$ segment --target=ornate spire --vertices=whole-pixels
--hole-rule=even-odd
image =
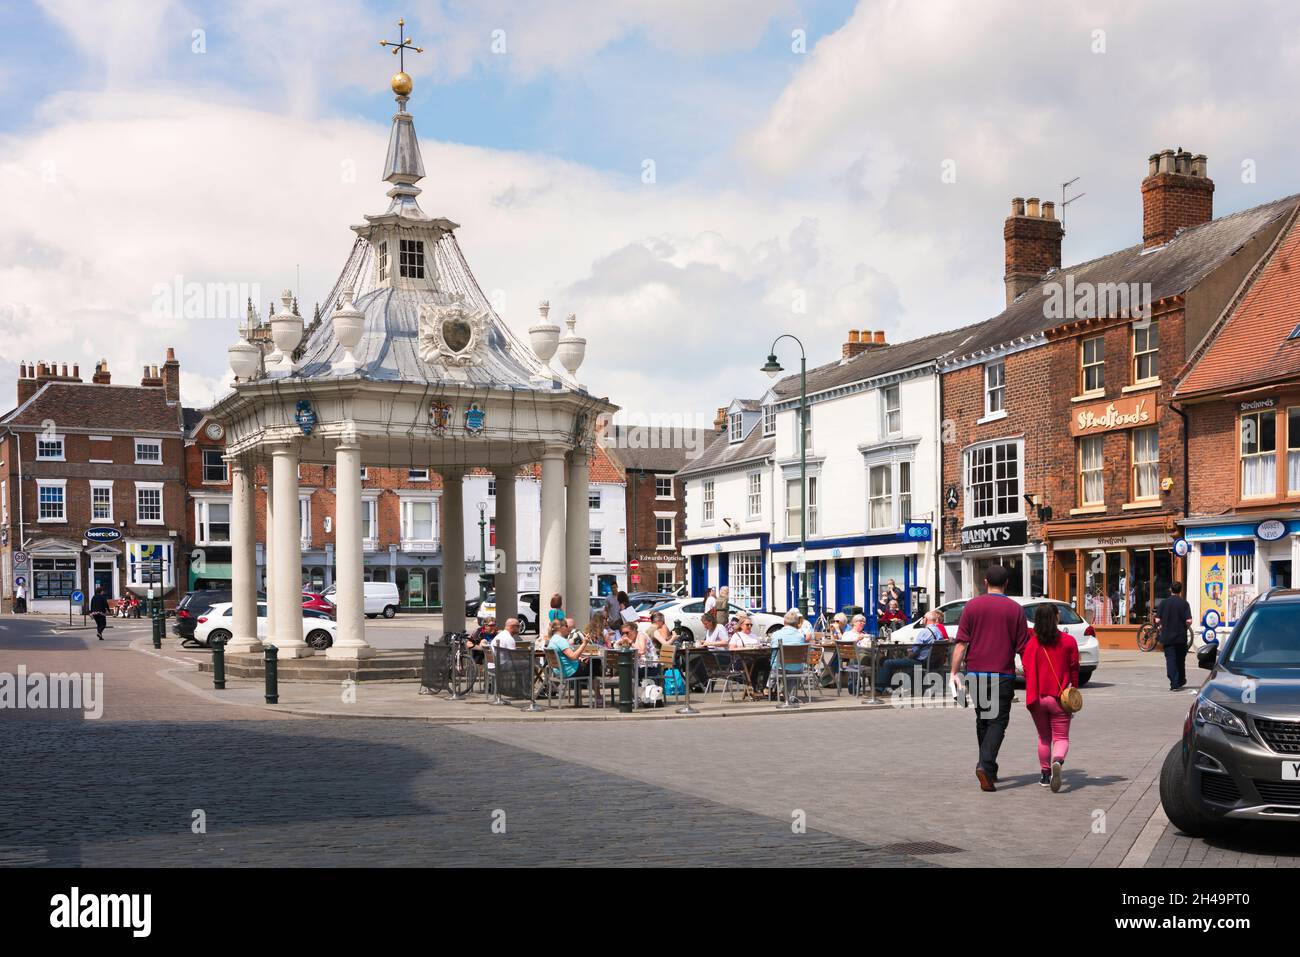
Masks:
[[[423,49],[415,46],[404,34],[404,20],[399,20],[399,41],[380,41],[380,46],[393,47],[392,52],[401,58],[400,72],[393,76],[391,83],[398,106],[398,112],[394,114],[386,156],[383,179],[393,185],[387,194],[393,201],[389,211],[400,213],[408,206],[421,216],[415,199],[421,191],[415,184],[425,176],[425,172],[412,117],[405,109],[414,83],[404,69],[404,55],[406,51],[422,53]]]

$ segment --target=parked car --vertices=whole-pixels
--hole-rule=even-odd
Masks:
[[[232,592],[228,589],[200,589],[187,592],[176,605],[173,632],[181,639],[183,644],[193,641],[197,618],[217,603],[232,601]]]
[[[400,597],[396,583],[387,582],[363,582],[363,593],[364,612],[367,618],[373,619],[382,614],[385,619],[393,619],[400,608]],[[334,607],[337,586],[333,583],[324,593],[322,597]]]
[[[324,613],[330,617],[334,617],[335,613],[335,606],[321,595],[316,593],[305,592],[302,596],[304,609],[309,609]]]
[[[669,629],[676,627],[676,622],[680,621],[682,628],[691,632],[696,641],[703,641],[705,634],[701,619],[705,609],[705,598],[677,597],[645,609],[640,613],[639,630],[648,631],[651,626],[651,613],[662,612]],[[754,633],[768,636],[783,627],[783,617],[766,612],[747,609],[733,603],[727,606],[731,617],[745,610],[754,622]]]
[[[1273,589],[1257,598],[1243,613],[1220,649],[1212,641],[1197,652],[1197,664],[1210,672],[1197,694],[1184,722],[1182,739],[1170,749],[1162,768],[1159,787],[1163,810],[1174,827],[1193,837],[1209,837],[1239,821],[1300,822],[1300,589]]]
[[[1038,607],[1045,602],[1056,606],[1059,614],[1059,628],[1075,637],[1079,649],[1080,663],[1079,682],[1082,687],[1088,683],[1099,665],[1100,647],[1094,628],[1067,603],[1053,599],[1007,596],[1023,606],[1026,618],[1027,628],[1031,627]],[[938,610],[943,613],[943,623],[950,637],[956,637],[956,629],[967,600],[958,600],[938,606]],[[916,635],[924,626],[923,618],[918,618],[894,630],[891,636],[892,641],[911,642],[916,641]],[[1018,654],[1016,660],[1017,676],[1024,676],[1021,661]]]
[[[540,608],[540,594],[536,591],[527,591],[518,594],[518,607],[515,615],[520,621],[522,632],[538,632],[541,615]],[[497,615],[495,593],[490,593],[474,615],[481,624],[489,618],[494,618],[499,625],[503,625],[505,620]]]
[[[649,608],[672,600],[678,596],[672,593],[652,592],[635,592],[628,595],[630,606],[639,613]]]
[[[229,602],[223,602],[212,606],[196,619],[194,640],[205,647],[210,647],[214,637],[228,642],[232,636],[233,605]],[[317,650],[324,650],[331,646],[336,635],[337,624],[328,614],[310,609],[303,609],[303,636],[308,645]],[[266,601],[262,598],[257,605],[257,634],[259,639],[267,637],[269,633]]]

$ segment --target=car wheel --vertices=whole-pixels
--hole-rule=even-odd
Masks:
[[[310,647],[316,650],[325,650],[332,646],[333,641],[332,637],[328,631],[322,629],[318,629],[311,632],[307,635],[306,642]]]
[[[374,619],[378,616],[375,614],[369,614],[369,613],[364,616],[368,619]]]
[[[391,619],[395,617],[397,610],[395,607],[390,605],[391,606],[385,606],[383,613],[384,618]]]
[[[1168,752],[1160,773],[1159,790],[1162,807],[1168,820],[1179,830],[1190,837],[1208,837],[1221,828],[1219,824],[1198,811],[1189,798],[1187,791],[1181,741]]]
[[[223,645],[228,644],[232,637],[232,633],[224,629],[215,629],[208,635],[206,647],[211,647],[214,640],[219,639]]]
[[[1094,669],[1081,669],[1079,673],[1079,687],[1085,686],[1089,683],[1094,673]]]

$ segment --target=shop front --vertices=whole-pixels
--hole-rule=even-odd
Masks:
[[[961,529],[961,550],[944,557],[944,602],[971,598],[984,592],[985,575],[990,565],[1001,564],[1012,573],[1005,593],[1019,597],[1036,597],[1046,594],[1045,569],[1045,545],[1029,540],[1028,520],[991,521],[965,526]]]
[[[1073,522],[1048,523],[1046,532],[1050,546],[1050,597],[1070,603],[1093,627],[1104,648],[1134,648],[1138,628],[1150,618],[1158,602],[1169,595],[1171,582],[1182,579],[1183,562],[1173,551],[1176,529],[1172,515],[1159,515],[1104,524]]]
[[[770,610],[767,564],[770,537],[765,533],[705,540],[696,540],[684,543],[681,549],[683,563],[689,563],[689,585],[691,596],[700,597],[706,594],[708,588],[728,587],[731,602],[751,610]]]
[[[1182,522],[1188,548],[1187,567],[1187,597],[1192,609],[1197,636],[1205,638],[1205,629],[1217,625],[1222,629],[1231,628],[1253,599],[1273,587],[1290,588],[1296,585],[1295,569],[1300,568],[1300,521],[1292,511],[1262,514],[1233,514],[1208,518],[1192,518]]]

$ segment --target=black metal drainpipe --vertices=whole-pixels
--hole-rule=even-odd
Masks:
[[[1183,449],[1183,463],[1182,474],[1183,496],[1183,511],[1184,519],[1190,518],[1189,453],[1189,440],[1188,419],[1185,411],[1177,402],[1171,401],[1167,404],[1182,419]]]

